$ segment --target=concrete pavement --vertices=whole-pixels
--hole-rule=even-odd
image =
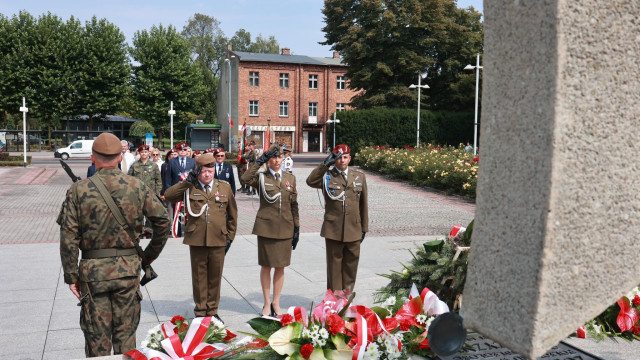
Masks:
[[[0,289],[0,353],[4,359],[68,359],[84,357],[84,341],[79,326],[79,310],[77,301],[63,281],[59,255],[59,233],[55,220],[65,193],[71,182],[57,162],[47,162],[52,153],[33,153],[35,165],[25,168],[0,168],[0,226],[3,230],[0,239],[0,277],[3,285]],[[474,216],[475,204],[466,200],[415,187],[368,172],[370,231],[363,245],[356,289],[356,303],[372,305],[372,293],[387,283],[387,279],[377,275],[401,269],[400,263],[411,260],[410,251],[423,242],[445,235],[454,224],[466,225]],[[301,240],[292,257],[292,265],[285,270],[285,281],[281,303],[282,307],[309,305],[322,299],[326,286],[324,242],[319,235],[323,212],[317,191],[306,186],[305,180],[313,165],[304,162],[304,157],[298,157],[294,172],[297,177],[301,220]],[[240,215],[238,234],[226,259],[219,314],[231,330],[250,331],[245,322],[256,315],[262,306],[257,259],[256,238],[251,232],[258,201],[240,193],[237,198]],[[169,239],[166,248],[153,266],[160,277],[143,288],[142,318],[138,331],[138,344],[143,340],[148,329],[176,315],[193,316],[193,307],[188,249],[179,239]],[[69,161],[74,172],[84,178],[89,161]],[[625,351],[635,353],[636,346],[625,350],[617,346],[606,351],[619,357],[604,357],[625,359]],[[583,340],[571,341],[578,346],[589,344]]]

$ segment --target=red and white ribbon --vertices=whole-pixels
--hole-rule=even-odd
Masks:
[[[368,335],[367,337],[368,330],[367,321],[361,314],[357,314],[356,320],[357,334],[357,341],[353,351],[352,360],[363,360],[364,356],[368,342]]]
[[[173,222],[172,227],[172,236],[175,238],[179,237],[178,236],[178,230],[180,213],[183,203],[182,201],[175,203],[174,210]]]
[[[436,316],[450,311],[447,304],[439,299],[436,294],[427,288],[423,288],[422,292],[419,294],[415,284],[413,285],[410,292],[409,298],[412,299],[418,296],[422,298],[423,309],[425,313],[432,316]]]
[[[302,307],[289,307],[287,311],[288,314],[292,316],[296,322],[300,322],[307,326],[308,320],[306,309]]]

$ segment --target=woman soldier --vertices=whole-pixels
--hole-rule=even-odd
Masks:
[[[250,186],[258,189],[260,201],[260,207],[257,213],[252,233],[258,236],[258,262],[261,267],[260,279],[264,300],[264,304],[261,314],[266,315],[277,316],[282,314],[279,302],[284,280],[284,268],[290,264],[292,250],[296,247],[299,237],[299,221],[296,183],[296,179],[294,175],[282,171],[283,149],[278,144],[274,144],[256,160],[242,176],[243,181]],[[273,281],[273,301],[270,296],[270,286]],[[275,268],[272,279],[271,274],[271,268]],[[261,166],[266,163],[266,168]]]

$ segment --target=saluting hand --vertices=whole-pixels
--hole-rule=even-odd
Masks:
[[[265,163],[278,152],[275,149],[271,151],[265,151],[256,161],[257,164],[261,166],[262,165]]]
[[[339,150],[337,153],[333,152],[330,153],[328,157],[324,160],[324,165],[328,167],[333,166],[339,157],[342,156],[342,150]]]
[[[198,181],[198,177],[201,171],[201,166],[197,166],[195,169],[191,170],[186,179],[186,181],[194,185],[197,185]]]

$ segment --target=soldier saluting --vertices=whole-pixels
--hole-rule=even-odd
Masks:
[[[60,251],[65,281],[74,295],[81,301],[80,325],[85,337],[85,355],[89,357],[110,355],[112,347],[115,354],[120,354],[136,348],[136,331],[140,318],[140,303],[142,295],[139,289],[141,264],[140,252],[148,263],[157,258],[166,243],[169,224],[167,210],[157,196],[142,181],[124,174],[117,167],[122,159],[120,141],[114,134],[103,133],[94,140],[91,159],[96,165],[96,174],[90,178],[74,183],[68,191],[57,221],[60,226]],[[153,231],[153,237],[144,252],[136,250],[138,240],[136,235],[142,234],[145,215],[150,220]],[[122,212],[114,216],[113,210]],[[81,251],[81,260],[77,262]]]
[[[348,167],[351,159],[350,148],[346,145],[342,144],[335,147],[330,155],[317,167],[311,172],[306,181],[310,187],[322,189],[326,205],[324,219],[320,235],[325,238],[327,270],[327,288],[335,291],[342,290],[349,292],[353,291],[357,273],[360,251],[360,246],[368,229],[367,185],[364,173]]]
[[[205,153],[196,160],[197,168],[190,172],[186,180],[173,186],[166,190],[165,197],[169,202],[176,202],[185,199],[184,205],[187,213],[187,222],[185,228],[184,244],[189,244],[192,274],[192,286],[195,305],[194,313],[196,317],[213,316],[219,320],[218,311],[220,296],[221,281],[225,256],[235,236],[237,225],[237,208],[231,187],[226,181],[215,179],[215,168],[216,162],[212,153]]]

